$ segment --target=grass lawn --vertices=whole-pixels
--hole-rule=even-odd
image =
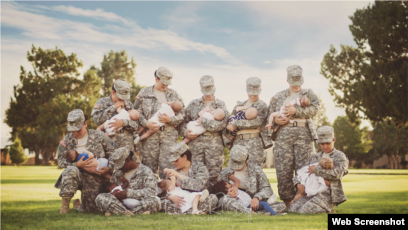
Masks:
[[[54,166],[47,167],[43,166],[1,166],[1,229],[117,229],[133,229],[137,228],[166,229],[286,229],[327,229],[327,214],[311,215],[289,213],[288,215],[272,217],[257,215],[248,216],[231,212],[200,216],[180,215],[168,215],[161,213],[128,217],[124,216],[114,216],[106,217],[101,214],[82,214],[71,208],[69,215],[59,215],[61,199],[58,195],[59,191],[53,186],[61,171]],[[408,213],[408,170],[365,170],[350,170],[349,174],[343,178],[343,186],[348,200],[334,209],[339,213]],[[277,194],[277,181],[274,169],[265,169],[273,190]],[[79,191],[74,198],[80,198]]]

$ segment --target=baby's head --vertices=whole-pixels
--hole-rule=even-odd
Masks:
[[[319,165],[324,169],[333,169],[333,160],[328,157],[322,157],[320,161],[319,160]]]
[[[180,110],[181,112],[182,106],[182,104],[180,102],[174,101],[176,102],[171,102],[171,107],[175,114],[177,114]]]
[[[258,110],[255,108],[252,107],[248,108],[245,112],[245,116],[247,120],[252,120],[256,118],[258,114]]]
[[[77,159],[79,155],[79,153],[77,151],[73,150],[69,150],[66,154],[66,159],[70,162],[75,162]]]
[[[171,182],[172,181],[168,178],[166,178],[157,183],[157,185],[161,190],[161,194],[167,194],[167,191],[170,186]]]
[[[139,112],[137,110],[133,109],[131,110],[128,111],[128,112],[131,120],[135,121],[139,119]]]
[[[212,194],[227,194],[229,189],[233,186],[232,185],[226,182],[221,180],[222,181],[219,181],[211,187],[210,192]]]
[[[214,120],[220,121],[224,119],[225,118],[225,114],[223,110],[221,109],[217,109],[215,110],[211,113],[213,116]]]
[[[309,107],[311,103],[309,98],[305,97],[301,99],[301,105],[304,107]]]

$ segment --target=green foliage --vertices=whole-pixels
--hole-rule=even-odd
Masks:
[[[331,125],[326,114],[326,109],[324,104],[319,94],[318,98],[320,102],[320,108],[317,115],[314,117],[316,126],[316,128],[323,126],[329,126]]]
[[[129,61],[125,50],[118,52],[110,51],[106,56],[105,54],[101,63],[101,69],[96,69],[93,65],[90,70],[96,70],[98,75],[101,80],[102,84],[102,96],[107,96],[111,95],[112,86],[115,79],[124,79],[131,84],[130,96],[130,100],[132,100],[136,97],[138,93],[144,86],[136,84],[135,72],[136,64],[133,58]]]
[[[27,161],[27,157],[25,155],[24,150],[22,146],[21,141],[18,137],[16,137],[13,144],[10,147],[10,152],[9,150],[10,157],[10,161],[11,159],[12,163],[16,164],[19,166]]]
[[[359,9],[350,18],[352,23],[349,27],[358,48],[342,45],[340,53],[331,45],[329,52],[324,56],[321,66],[321,74],[330,80],[329,91],[335,98],[334,100],[339,107],[345,108],[347,115],[352,122],[358,123],[359,117],[373,121],[381,121],[385,119],[390,119],[400,128],[408,126],[408,108],[406,103],[408,84],[407,72],[408,60],[408,38],[407,34],[408,20],[408,9],[406,1],[375,1],[374,5],[370,4],[367,8]]]

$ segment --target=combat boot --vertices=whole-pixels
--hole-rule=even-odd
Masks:
[[[65,214],[69,213],[69,206],[71,199],[71,197],[62,197],[61,207],[60,212],[60,214]]]

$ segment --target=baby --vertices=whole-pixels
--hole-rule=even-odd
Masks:
[[[105,129],[105,133],[109,136],[111,136],[115,135],[114,128],[115,127],[109,127],[109,124],[116,121],[115,118],[119,120],[131,120],[135,121],[139,119],[139,113],[138,111],[133,109],[128,111],[120,107],[116,110],[118,114],[114,116],[110,119],[104,122],[105,123],[101,125],[96,129],[103,132]],[[118,131],[123,128],[121,127],[115,131]]]
[[[129,182],[123,177],[117,179],[122,182],[122,185],[119,185],[119,186],[112,182],[108,182],[107,185],[108,190],[111,194],[115,192],[113,191],[119,190],[117,191],[122,191],[128,187],[129,186]],[[136,199],[128,198],[124,199],[123,198],[122,202],[126,208],[127,207],[130,211],[132,209],[140,203],[140,201]]]
[[[234,186],[224,181],[218,181],[211,189],[211,194],[227,194],[229,190]],[[236,198],[238,202],[242,203],[245,207],[250,208],[251,208],[251,204],[252,198],[247,193],[242,190],[238,189],[238,194]],[[257,211],[265,210],[267,215],[277,215],[277,214],[270,206],[267,201],[259,201],[259,205]]]
[[[180,207],[181,211],[181,213],[184,213],[191,208],[193,209],[192,214],[197,215],[204,214],[206,213],[199,210],[198,209],[198,205],[199,201],[202,202],[209,196],[209,194],[208,190],[204,190],[203,192],[191,192],[184,190],[177,186],[176,185],[176,179],[174,176],[169,177],[171,178],[166,178],[158,182],[158,186],[161,190],[161,194],[165,194],[176,195],[180,197],[183,197],[184,201],[186,202],[184,206]]]
[[[286,115],[284,113],[285,109],[296,104],[301,106],[305,108],[310,106],[311,103],[309,98],[304,97],[299,100],[298,98],[291,101],[285,106],[281,106],[280,110],[279,112],[275,112],[270,115],[268,125],[264,126],[267,127],[270,131],[273,126],[275,116],[276,117],[282,116],[280,117],[285,118],[286,118]],[[274,130],[275,133],[279,127],[278,125]],[[294,121],[290,119],[290,123],[294,123]]]
[[[255,108],[251,107],[247,107],[243,106],[244,107],[237,107],[236,110],[237,111],[236,115],[231,115],[228,122],[232,122],[234,120],[251,120],[255,119],[258,115],[258,110]],[[231,132],[231,136],[229,136],[229,138],[232,142],[233,141],[238,131],[242,130],[238,128],[235,131]]]
[[[319,165],[324,169],[333,169],[333,160],[328,157],[322,157],[320,161],[318,163],[307,165],[298,170],[297,175],[298,180],[299,180],[301,185],[305,187],[305,190],[301,191],[298,191],[296,195],[293,200],[293,202],[304,196],[310,196],[315,195],[328,189],[328,187],[325,183],[324,179],[320,176],[316,176],[314,173],[310,174],[309,171],[309,166],[315,165]]]
[[[221,109],[217,109],[211,112],[204,110],[200,111],[199,115],[200,117],[204,117],[209,120],[213,120],[220,121],[224,119],[225,115],[224,111]],[[196,120],[194,121],[190,121],[187,125],[187,130],[191,130],[190,134],[195,134],[199,135],[207,131],[203,126],[201,126]],[[190,142],[191,140],[187,138],[184,138],[183,140],[186,144]]]
[[[89,173],[93,174],[98,170],[99,170],[103,167],[108,167],[108,160],[105,158],[101,158],[95,159],[94,154],[90,153],[92,152],[87,152],[79,154],[76,150],[69,150],[66,154],[66,159],[70,162],[76,162],[83,158],[83,161],[89,159],[91,160],[91,164],[85,168],[83,169]]]
[[[147,121],[152,122],[154,122],[160,126],[160,127],[164,125],[164,123],[159,122],[159,114],[166,114],[170,117],[172,117],[176,115],[182,108],[182,104],[179,102],[171,102],[167,103],[163,103],[161,104],[161,108]],[[138,132],[135,136],[134,143],[135,145],[140,141],[147,138],[153,134],[155,132],[148,130],[142,135],[141,136],[142,132],[146,129],[142,126],[138,131]]]

